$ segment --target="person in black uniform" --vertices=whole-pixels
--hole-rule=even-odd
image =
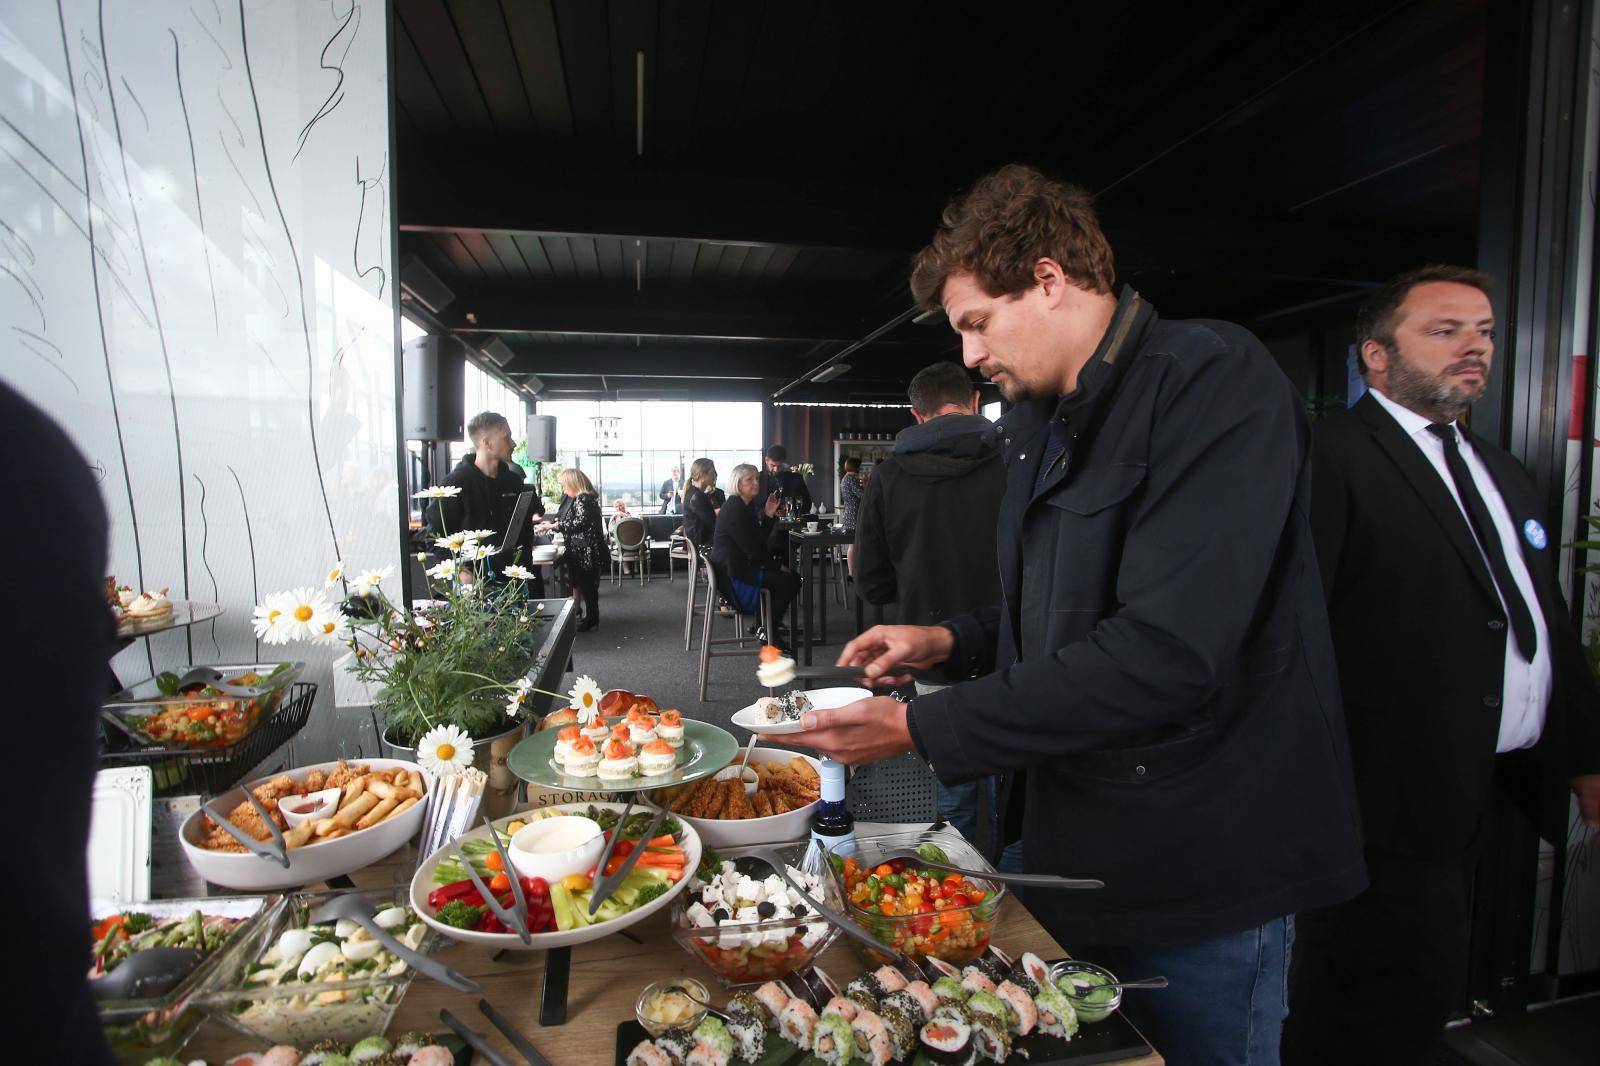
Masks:
[[[535,487],[527,483],[524,471],[510,459],[515,446],[508,421],[496,412],[483,412],[473,417],[466,427],[475,452],[464,457],[441,483],[463,489],[458,496],[436,500],[428,513],[429,527],[437,538],[467,530],[491,530],[494,534],[483,542],[500,547],[520,493],[534,492],[528,522],[514,543],[514,554],[503,557],[504,562],[528,563],[534,543],[534,520],[545,513]],[[545,593],[542,575],[527,583],[530,597],[542,598]],[[435,545],[432,550],[439,559],[451,556],[449,550]]]
[[[1318,421],[1313,446],[1312,524],[1337,657],[1372,887],[1351,901],[1299,915],[1283,1048],[1285,1064],[1423,1063],[1451,1013],[1464,1002],[1473,877],[1492,799],[1499,790],[1519,803],[1498,805],[1515,817],[1529,816],[1542,837],[1562,846],[1573,791],[1586,824],[1600,826],[1600,701],[1557,579],[1557,538],[1542,496],[1517,460],[1468,429],[1462,418],[1483,392],[1492,366],[1495,323],[1488,276],[1474,269],[1435,265],[1397,277],[1370,295],[1357,320],[1359,355],[1368,391],[1352,408]]]
[[[754,502],[758,508],[764,507],[767,499],[776,491],[787,507],[789,501],[799,500],[804,513],[810,513],[812,506],[812,498],[803,476],[787,467],[787,451],[784,446],[774,444],[766,450],[764,468],[760,475],[757,495]]]
[[[691,465],[689,481],[683,497],[684,520],[683,525],[683,534],[703,552],[709,551],[714,534],[717,510],[719,506],[712,503],[708,492],[714,491],[718,475],[714,463],[708,458],[695,459]]]
[[[47,455],[51,461],[18,463],[10,488],[50,520],[49,536],[36,536],[11,522],[2,536],[7,559],[25,560],[8,579],[8,593],[27,610],[6,611],[0,621],[0,642],[14,708],[35,710],[10,716],[11,741],[24,757],[16,759],[8,781],[41,816],[13,819],[6,838],[14,875],[5,879],[5,913],[26,918],[13,922],[8,946],[26,965],[26,977],[12,986],[8,1006],[18,1023],[6,1057],[11,1061],[102,1065],[116,1062],[104,1038],[86,978],[91,965],[87,857],[91,800],[97,760],[97,721],[109,680],[107,664],[114,650],[114,624],[103,590],[107,551],[107,518],[87,461],[56,423],[0,382],[0,449],[13,456]]]

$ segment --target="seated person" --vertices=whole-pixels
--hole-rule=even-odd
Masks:
[[[770,592],[774,630],[799,590],[800,578],[771,565],[767,544],[779,505],[779,498],[773,494],[759,510],[754,502],[759,491],[759,472],[751,464],[740,464],[733,469],[731,476],[734,489],[717,515],[713,537],[712,560],[728,577],[731,587],[725,593],[743,614],[756,614],[759,610],[759,592],[764,588]],[[779,643],[778,633],[765,634],[770,642]]]
[[[709,551],[714,533],[718,505],[712,502],[709,495],[715,488],[718,474],[714,464],[709,458],[699,458],[691,465],[689,481],[683,495],[683,534],[703,552]]]

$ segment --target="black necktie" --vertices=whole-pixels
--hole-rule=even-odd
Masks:
[[[1507,610],[1519,651],[1524,659],[1531,663],[1537,650],[1537,637],[1533,618],[1510,571],[1503,552],[1501,540],[1489,511],[1459,450],[1453,424],[1431,424],[1426,428],[1443,442],[1447,466],[1478,542],[1488,562],[1492,576]]]

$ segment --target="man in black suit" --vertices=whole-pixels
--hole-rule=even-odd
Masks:
[[[1569,787],[1577,793],[1584,821],[1600,825],[1600,706],[1558,582],[1556,535],[1544,526],[1545,508],[1529,476],[1509,455],[1470,433],[1459,420],[1485,389],[1494,351],[1489,277],[1459,267],[1430,267],[1397,277],[1369,298],[1358,319],[1359,352],[1369,391],[1354,407],[1319,422],[1314,444],[1312,522],[1334,638],[1362,814],[1371,887],[1352,901],[1299,915],[1283,1051],[1286,1064],[1422,1062],[1461,995],[1469,934],[1469,892],[1481,829],[1495,788],[1510,788],[1547,840],[1565,840]]]
[[[670,477],[662,483],[657,496],[662,500],[660,514],[675,515],[683,513],[684,484],[682,478],[682,470],[680,466],[673,466]]]
[[[804,478],[788,466],[786,449],[781,445],[772,445],[766,450],[764,468],[760,476],[755,506],[764,508],[766,500],[775,490],[784,501],[799,500],[803,511],[809,514],[813,502]]]

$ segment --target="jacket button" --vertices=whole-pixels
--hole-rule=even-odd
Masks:
[[[1138,776],[1145,776],[1147,772],[1147,768],[1143,765],[1137,765],[1135,768],[1135,774]]]
[[[1505,621],[1498,619],[1490,619],[1487,624],[1489,629],[1496,631],[1503,630],[1505,627]]]
[[[1500,706],[1500,698],[1496,696],[1485,696],[1482,701],[1483,705],[1487,708],[1496,708]]]

